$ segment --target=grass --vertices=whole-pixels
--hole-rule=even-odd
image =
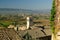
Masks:
[[[0,25],[4,27],[8,27],[11,23],[12,22],[6,21],[2,21],[1,20]]]

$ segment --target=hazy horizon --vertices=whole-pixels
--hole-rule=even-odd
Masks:
[[[21,9],[19,8],[24,9],[36,10],[40,10],[47,9],[51,9],[52,1],[53,0],[0,0],[0,8],[12,8]]]

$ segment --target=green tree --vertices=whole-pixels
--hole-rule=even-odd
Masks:
[[[53,0],[51,12],[50,22],[51,24],[51,29],[54,34],[55,29],[54,24],[56,23],[54,23],[56,11],[55,6],[55,0]]]
[[[30,36],[28,32],[23,36],[25,37],[22,37],[26,40],[32,40],[31,34]]]

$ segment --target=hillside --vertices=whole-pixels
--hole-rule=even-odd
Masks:
[[[50,12],[50,10],[49,9],[39,10],[34,10],[24,9],[20,9],[8,8],[0,8],[0,14],[18,14],[16,13],[20,14],[23,13],[28,14],[32,14],[30,13],[35,14],[37,13],[38,14],[49,14]]]

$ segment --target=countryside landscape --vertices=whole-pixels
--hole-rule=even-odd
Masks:
[[[46,38],[47,40],[49,39],[50,40],[50,36],[51,34],[48,35],[49,31],[52,32],[50,31],[50,22],[49,22],[50,14],[49,14],[50,13],[49,11],[48,12],[44,11],[43,12],[41,11],[40,13],[39,11],[33,11],[33,10],[25,10],[25,9],[21,9],[19,10],[19,9],[8,9],[8,8],[7,9],[5,8],[4,9],[1,8],[0,10],[1,12],[0,12],[0,29],[5,31],[6,29],[7,33],[8,33],[8,30],[13,30],[11,32],[13,32],[14,34],[16,34],[14,33],[14,29],[16,31],[16,33],[19,33],[17,34],[18,36],[22,36],[22,38],[20,37],[20,39],[18,39],[18,40],[23,40],[24,39],[24,40],[28,38],[23,38],[24,36],[23,36],[25,34],[26,35],[27,34],[28,35],[27,33],[30,33],[29,35],[31,35],[32,38],[28,40],[38,40],[40,38],[40,34],[39,34],[40,32],[39,32],[39,29],[41,31],[41,30],[46,30],[42,32],[43,34],[42,34],[44,39],[44,35],[47,35],[45,37],[47,36],[48,37],[48,39]],[[29,21],[32,22],[33,25],[29,26],[28,31],[27,30],[26,28],[27,26],[26,25],[27,25],[27,17],[31,17],[32,18],[32,21]],[[34,34],[31,34],[32,32],[35,32]],[[9,36],[11,35],[13,37],[13,35],[11,35],[11,33],[9,34]],[[36,37],[34,37],[33,35],[36,35]],[[14,40],[17,40],[17,38],[16,39],[14,38]],[[21,33],[24,32],[24,34]],[[46,12],[46,14],[44,14]],[[39,36],[37,34],[39,34]],[[37,36],[39,37],[37,38]],[[48,30],[48,33],[47,30]],[[10,39],[11,40],[10,38],[8,40]],[[6,14],[5,14],[6,13]],[[9,14],[8,13],[9,13]],[[27,31],[27,32],[26,31]],[[36,32],[37,32],[37,33]],[[47,33],[46,33],[47,32]],[[7,34],[6,34],[7,35]],[[48,36],[47,36],[48,35]],[[49,36],[49,37],[48,36]],[[42,38],[41,39],[42,39]]]
[[[49,1],[47,0],[46,1],[42,0],[28,0],[30,1],[26,0],[27,1],[23,0],[24,1],[20,0],[11,0],[7,1],[9,0],[3,0],[5,1],[1,0],[0,3],[0,40],[53,40],[52,33],[52,31],[54,31],[52,27],[50,26],[52,25],[51,22],[52,18],[50,13],[55,13],[53,12],[52,11],[52,10],[54,7],[52,7],[52,6],[52,1],[50,0]],[[51,9],[51,7],[53,8]]]

